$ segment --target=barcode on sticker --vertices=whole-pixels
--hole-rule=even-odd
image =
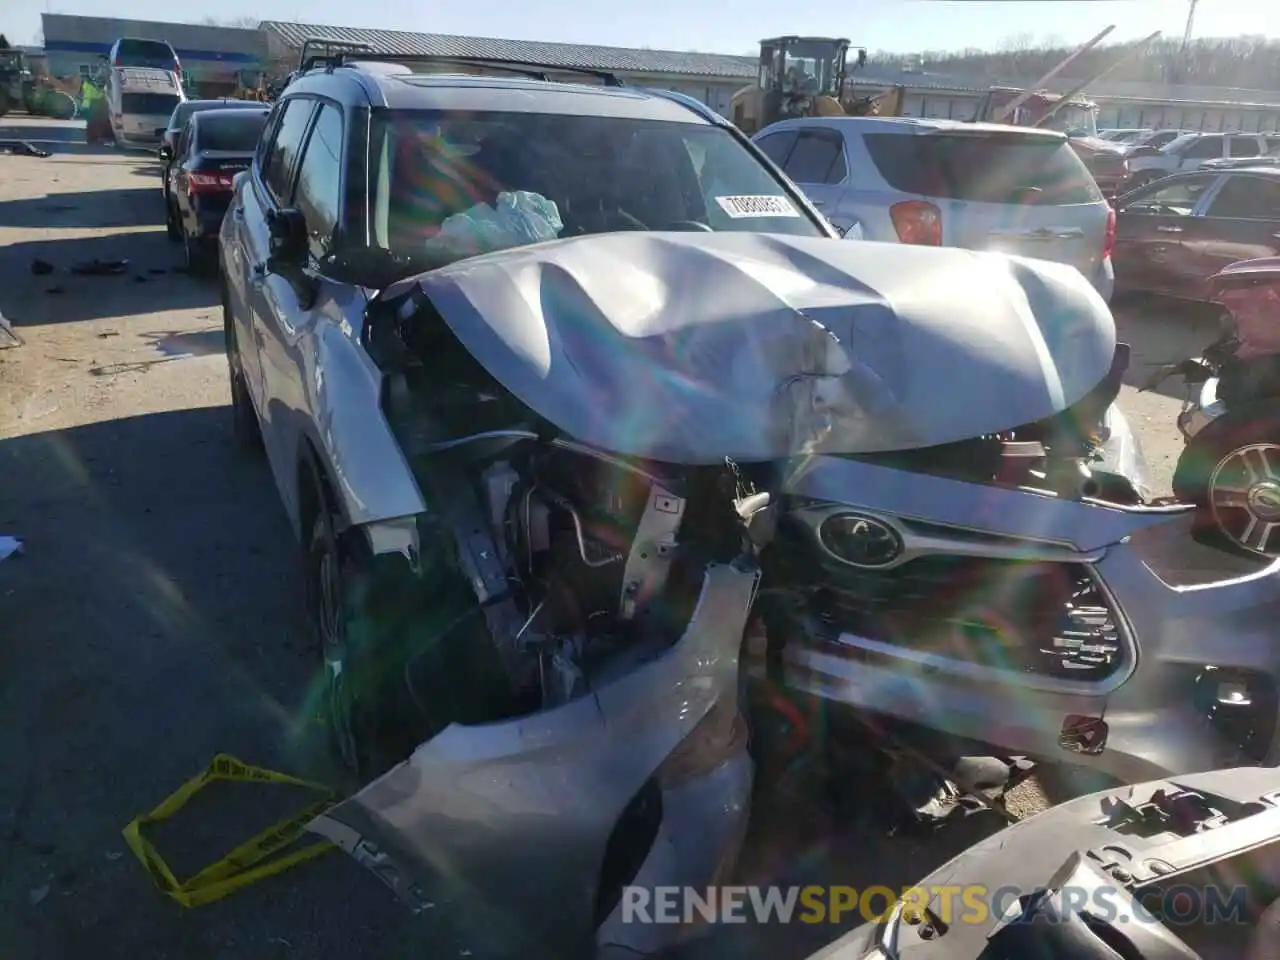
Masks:
[[[730,218],[782,217],[797,217],[801,215],[787,197],[763,195],[764,196],[737,196],[715,197],[717,202]]]

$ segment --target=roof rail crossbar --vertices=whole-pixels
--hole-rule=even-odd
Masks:
[[[340,40],[323,37],[311,36],[303,40],[299,57],[299,71],[304,72],[320,67],[327,66],[337,52],[361,52],[374,53],[374,48],[361,42]],[[309,55],[309,51],[314,47],[324,49],[324,53]]]
[[[595,77],[610,87],[624,87],[625,83],[612,72],[585,67],[567,66],[530,61],[501,58],[488,58],[439,55],[370,53],[338,51],[333,57],[336,66],[351,61],[379,61],[413,63],[436,63],[485,67],[520,74],[544,81],[548,80],[547,71],[573,73]]]

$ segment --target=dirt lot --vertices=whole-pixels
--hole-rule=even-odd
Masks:
[[[181,257],[164,236],[157,170],[150,158],[83,146],[79,125],[10,117],[0,124],[0,137],[23,136],[55,151],[50,159],[0,156],[0,304],[26,345],[0,352],[0,533],[21,536],[27,555],[0,563],[0,937],[5,957],[342,958],[468,955],[447,929],[448,903],[413,921],[378,883],[344,857],[333,854],[207,907],[185,912],[158,894],[122,842],[120,829],[224,751],[277,769],[314,771],[307,702],[316,662],[306,643],[294,548],[270,478],[263,464],[237,456],[231,441],[225,358],[214,288],[175,271]],[[833,810],[799,817],[794,795],[761,797],[745,864],[751,882],[909,883],[994,825],[985,819],[925,841],[868,836],[857,817]],[[273,820],[260,787],[250,796],[229,787],[158,839],[180,873],[188,873]],[[1136,378],[1150,361],[1182,357],[1213,332],[1203,323],[1153,307],[1122,312],[1122,333],[1136,348]],[[834,930],[741,930],[688,952],[688,956],[802,957]],[[1126,391],[1125,404],[1163,486],[1180,447],[1173,428],[1176,400]],[[121,276],[77,276],[67,267],[93,258],[129,260]],[[1034,785],[1019,798],[1025,810],[1045,802]],[[51,274],[32,274],[36,259],[52,266]]]

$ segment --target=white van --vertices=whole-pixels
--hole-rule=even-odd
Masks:
[[[137,67],[112,67],[106,93],[112,129],[118,143],[123,146],[138,146],[153,147],[160,142],[169,119],[176,107],[187,99],[177,75],[164,69]]]

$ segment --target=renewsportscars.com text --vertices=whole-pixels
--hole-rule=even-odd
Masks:
[[[621,907],[624,924],[754,923],[760,924],[886,922],[900,905],[905,917],[924,917],[927,909],[945,924],[985,924],[1008,913],[1023,896],[1034,891],[1011,887],[958,886],[908,887],[898,893],[887,887],[814,886],[728,886],[706,889],[674,887],[624,887]],[[1060,893],[1068,913],[1084,911],[1107,923],[1148,922],[1156,918],[1167,924],[1248,923],[1246,889],[1174,885],[1161,892],[1135,895],[1119,887],[1065,888]]]

